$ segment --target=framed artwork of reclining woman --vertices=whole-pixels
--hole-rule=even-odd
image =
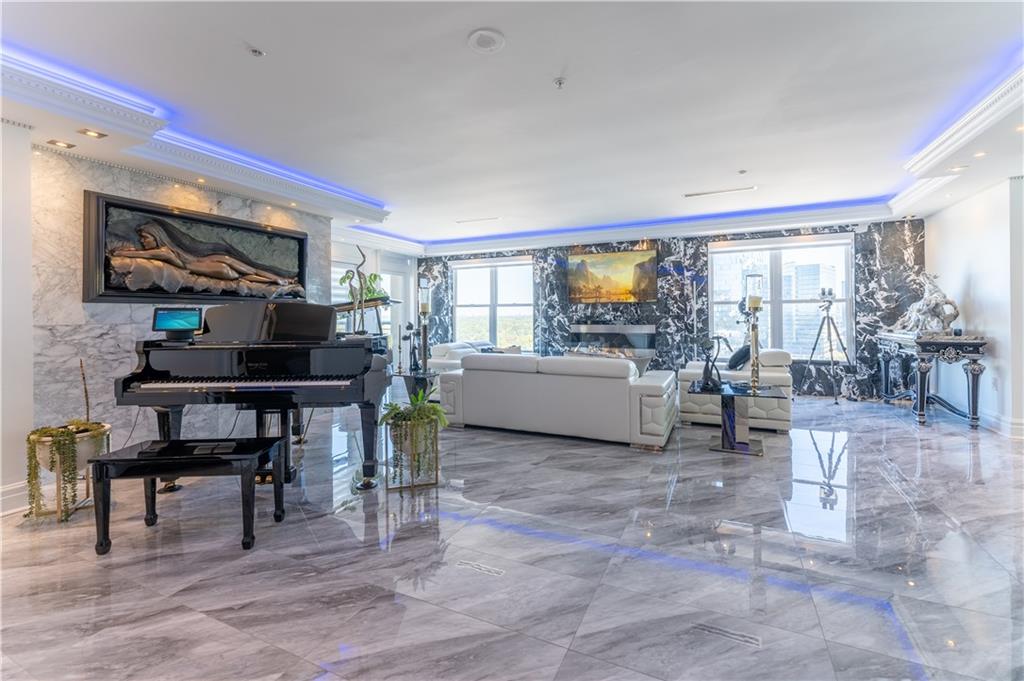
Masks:
[[[83,302],[202,301],[218,302],[243,299],[265,300],[270,299],[302,300],[306,298],[307,235],[303,232],[87,191],[85,199]]]

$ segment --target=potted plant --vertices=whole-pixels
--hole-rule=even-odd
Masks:
[[[93,458],[108,450],[111,424],[91,421],[91,409],[84,369],[84,365],[80,359],[80,371],[85,402],[85,420],[73,419],[60,426],[46,426],[34,429],[26,438],[28,510],[26,516],[40,516],[46,512],[40,484],[40,467],[45,468],[56,475],[56,512],[60,521],[67,521],[78,502],[78,489],[79,471],[86,468],[88,459]],[[88,479],[86,475],[86,494],[89,494]]]
[[[388,488],[405,488],[438,483],[439,455],[438,434],[448,423],[441,405],[429,401],[430,394],[421,389],[410,397],[410,403],[406,405],[395,403],[387,403],[379,424],[389,426],[393,454],[386,471],[386,483]]]

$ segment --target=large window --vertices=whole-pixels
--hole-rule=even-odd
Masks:
[[[455,300],[454,334],[457,341],[489,341],[500,347],[518,345],[524,350],[533,350],[533,262],[517,260],[498,262],[479,261],[454,264]]]
[[[721,242],[712,244],[710,252],[711,295],[710,318],[712,333],[726,337],[735,349],[744,343],[746,328],[737,306],[742,297],[745,274],[762,274],[767,285],[763,311],[759,316],[762,345],[785,349],[798,359],[809,359],[824,314],[821,309],[820,290],[832,288],[835,298],[831,311],[842,342],[853,357],[853,321],[852,243],[847,234],[810,239],[754,240],[743,243]],[[812,359],[829,360],[827,336],[823,332]],[[833,338],[833,356],[836,361],[846,361],[837,341]]]

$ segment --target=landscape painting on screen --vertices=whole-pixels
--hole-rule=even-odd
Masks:
[[[654,250],[570,255],[568,259],[568,278],[569,298],[571,303],[620,303],[653,302],[657,296],[657,258]]]

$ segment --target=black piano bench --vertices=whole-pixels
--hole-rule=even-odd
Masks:
[[[281,522],[285,516],[284,497],[285,460],[283,438],[260,438],[175,440],[142,442],[90,460],[94,485],[94,503],[97,532],[96,553],[100,555],[108,553],[111,547],[109,532],[110,506],[110,481],[119,478],[143,478],[145,495],[145,524],[150,527],[157,523],[156,500],[156,479],[195,476],[240,476],[243,528],[242,549],[250,549],[254,544],[255,487],[257,469],[273,464],[274,522]]]

